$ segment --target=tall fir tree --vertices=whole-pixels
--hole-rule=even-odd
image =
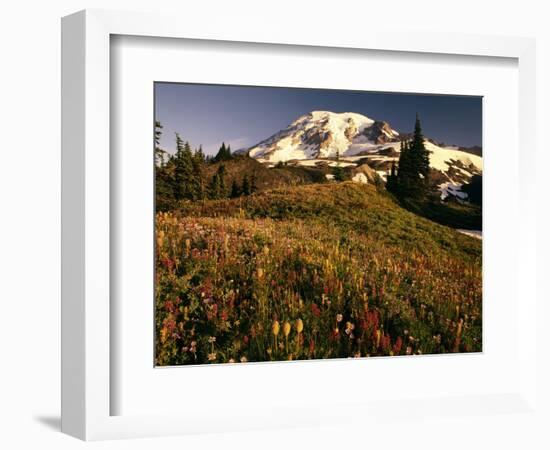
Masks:
[[[414,132],[410,147],[411,152],[415,167],[417,168],[425,184],[427,183],[430,171],[430,160],[429,156],[430,152],[425,147],[419,116],[417,113],[416,116]]]
[[[209,198],[214,199],[221,199],[227,197],[227,190],[225,180],[225,176],[226,172],[225,167],[222,163],[218,168],[211,180],[208,191],[209,191]]]
[[[395,167],[393,167],[386,188],[401,198],[424,199],[429,192],[429,182],[430,168],[429,151],[425,148],[424,139],[421,128],[419,117],[417,113],[416,117],[413,138],[409,141],[402,141],[397,173],[395,173]]]
[[[160,121],[155,121],[154,139],[155,147],[154,151],[155,165],[159,166],[163,166],[166,162],[166,158],[167,152],[160,147],[160,140],[162,135],[162,131],[163,127]]]
[[[203,151],[201,145],[194,153],[192,159],[192,166],[193,170],[190,184],[191,186],[191,195],[193,200],[203,200],[206,196],[206,189],[204,183],[204,167],[206,163]]]
[[[176,200],[180,200],[188,198],[193,198],[191,194],[192,190],[190,184],[193,174],[192,152],[188,142],[184,143],[179,134],[180,133],[176,133],[176,153],[174,157],[174,195]]]
[[[386,189],[391,192],[395,193],[396,189],[396,177],[397,177],[395,161],[392,161],[390,172],[387,177],[386,185]],[[403,141],[401,141],[400,150],[403,151]]]
[[[163,127],[159,121],[155,121],[155,150],[154,154],[155,164],[155,207],[157,211],[164,211],[172,208],[174,200],[174,192],[173,187],[174,183],[173,178],[173,173],[171,164],[171,160],[166,151],[160,147],[160,141]]]
[[[412,197],[415,190],[416,181],[419,177],[418,172],[414,166],[414,162],[412,156],[409,142],[406,140],[403,144],[403,148],[400,155],[398,166],[398,170],[396,178],[397,181],[396,186],[396,193],[401,196],[408,197],[406,196]]]

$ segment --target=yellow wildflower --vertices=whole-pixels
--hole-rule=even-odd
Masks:
[[[288,336],[291,330],[291,325],[287,320],[283,325],[283,333],[285,337]]]
[[[297,333],[301,333],[302,332],[304,327],[303,322],[301,319],[298,319],[296,322],[296,327]]]

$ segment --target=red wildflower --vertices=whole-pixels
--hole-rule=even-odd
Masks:
[[[387,352],[389,349],[391,345],[391,339],[389,335],[383,335],[381,339],[381,345],[383,350]]]
[[[321,312],[319,307],[314,303],[312,303],[311,306],[311,310],[313,315],[317,317],[319,317]]]
[[[365,314],[366,322],[367,320],[367,325],[370,329],[375,330],[379,328],[379,317],[377,312],[375,311],[367,311]]]
[[[164,326],[167,330],[170,333],[174,332],[176,328],[176,322],[171,316],[164,319],[163,324]]]
[[[400,337],[399,336],[394,344],[393,349],[394,356],[400,354],[402,346],[402,338]]]
[[[162,259],[163,266],[164,265],[169,271],[173,270],[175,264],[173,260],[171,258],[167,257],[166,257]]]
[[[208,320],[212,320],[216,318],[217,316],[218,309],[218,305],[215,303],[214,302],[207,310],[207,318]]]
[[[164,306],[167,312],[173,313],[175,309],[174,304],[171,300],[167,300],[169,301],[166,301]]]

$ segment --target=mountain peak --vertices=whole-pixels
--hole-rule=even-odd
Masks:
[[[320,110],[314,110],[298,118],[294,123],[306,121],[311,121],[315,122],[320,121],[327,121],[332,122],[333,125],[336,125],[340,122],[354,121],[359,126],[368,126],[375,122],[374,120],[362,114],[351,112],[336,112]]]
[[[249,149],[249,156],[271,162],[320,158],[327,158],[345,154],[349,155],[368,150],[372,146],[397,140],[398,133],[390,127],[388,123],[374,120],[359,113],[347,112],[340,113],[328,111],[315,110],[303,115],[298,118],[287,127]]]

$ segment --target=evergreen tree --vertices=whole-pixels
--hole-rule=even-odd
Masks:
[[[160,144],[160,140],[162,133],[162,129],[163,127],[160,121],[156,120],[155,123],[155,131],[154,136],[155,142],[155,146],[159,146]]]
[[[222,144],[217,153],[213,159],[213,162],[218,162],[224,159],[224,156],[226,152],[225,143],[222,143]]]
[[[255,193],[256,192],[258,188],[257,183],[257,177],[256,172],[254,172],[251,177],[250,184],[250,190],[251,194]]]
[[[231,150],[230,151],[230,146],[225,147],[225,143],[222,143],[222,144],[218,152],[214,158],[214,162],[228,161],[228,160],[232,159]]]
[[[227,191],[225,181],[225,165],[220,165],[217,171],[214,176],[213,176],[209,186],[209,197],[212,199],[221,199],[227,197]]]
[[[340,154],[338,149],[337,151],[336,158],[337,164],[333,169],[334,180],[340,182],[340,181],[344,181],[344,173],[343,169],[340,165]]]
[[[162,129],[163,127],[160,121],[155,121],[155,126],[154,137],[155,147],[154,151],[155,165],[160,166],[165,165],[166,155],[166,151],[160,147],[160,141],[162,133]]]
[[[225,167],[222,163],[218,169],[219,181],[220,194],[220,198],[224,198],[227,197],[227,191],[225,179],[226,171]]]
[[[196,149],[195,155],[202,163],[206,162],[206,158],[204,152],[202,148],[202,146],[201,144],[197,150]]]
[[[211,179],[211,180],[208,186],[208,197],[211,199],[218,199],[219,197],[219,178],[217,172]]]
[[[192,152],[188,142],[184,143],[179,134],[180,133],[176,133],[176,153],[174,157],[174,195],[176,200],[179,200],[187,198],[192,198],[190,184],[193,174]]]
[[[414,132],[410,148],[414,165],[418,170],[419,173],[424,181],[423,183],[427,184],[430,171],[430,164],[429,151],[425,148],[424,139],[421,128],[419,117],[417,113],[416,118]]]
[[[175,199],[174,190],[174,181],[172,173],[170,170],[170,161],[167,165],[160,167],[157,166],[155,172],[155,207],[157,211],[165,211],[173,208]]]
[[[249,179],[247,175],[244,175],[242,183],[242,194],[246,196],[250,195],[251,193],[251,187]]]
[[[481,207],[482,203],[482,175],[473,175],[469,182],[469,183],[463,185],[462,188],[463,191],[468,194],[468,200],[472,203],[479,204]]]
[[[339,182],[344,181],[344,172],[342,168],[343,167],[337,166],[333,168],[333,170],[334,180]]]
[[[230,197],[232,198],[236,198],[240,196],[241,194],[241,189],[239,185],[238,184],[236,179],[233,179],[231,189]]]
[[[408,197],[412,197],[415,186],[415,181],[420,178],[416,169],[415,169],[409,142],[405,141],[403,144],[403,148],[400,155],[398,166],[398,171],[396,177],[396,193],[401,196]]]
[[[159,121],[155,121],[155,149],[154,153],[155,165],[155,207],[157,211],[163,211],[171,209],[174,205],[174,185],[172,161],[170,157],[167,158],[167,152],[160,148],[160,140],[162,132],[162,126]]]
[[[395,193],[396,189],[396,168],[395,161],[392,161],[391,169],[389,174],[387,177],[386,185],[386,189],[391,192]],[[403,151],[403,141],[401,141],[401,151]]]
[[[413,137],[411,141],[401,142],[401,149],[397,171],[395,174],[395,167],[393,166],[386,188],[390,191],[401,197],[405,198],[423,199],[429,192],[429,176],[430,172],[429,157],[429,152],[425,147],[419,118],[417,113]]]
[[[194,152],[192,159],[192,176],[190,181],[191,195],[191,199],[196,200],[203,200],[206,196],[206,190],[204,184],[204,165],[206,164],[204,154],[201,146],[199,149]]]

